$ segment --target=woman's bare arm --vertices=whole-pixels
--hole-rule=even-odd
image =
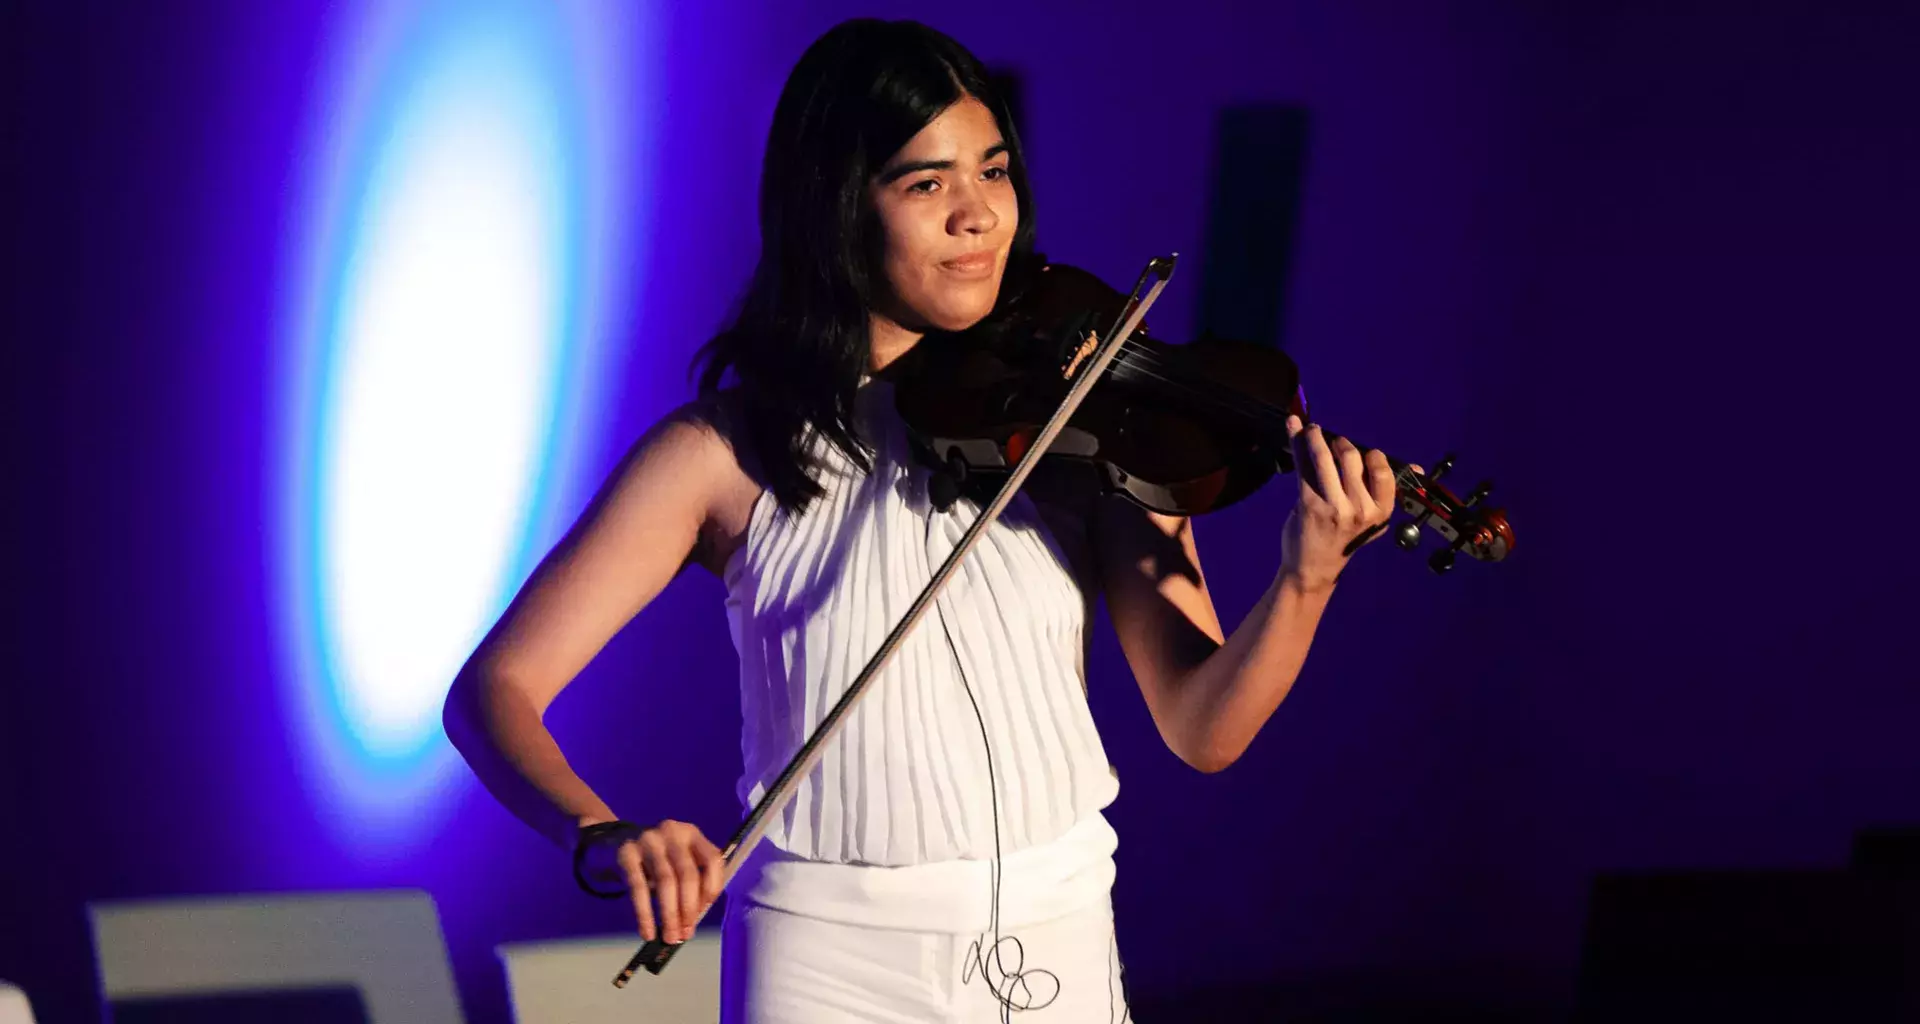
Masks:
[[[521,820],[568,849],[581,826],[619,817],[572,769],[542,719],[547,707],[618,631],[641,610],[690,562],[716,511],[747,482],[729,447],[708,418],[689,406],[662,420],[634,445],[566,536],[544,559],[454,681],[442,712],[448,736],[490,792]]]
[[[1362,453],[1342,438],[1329,447],[1318,427],[1303,429],[1296,419],[1289,422],[1296,464],[1309,470],[1298,475],[1299,498],[1282,531],[1282,564],[1267,592],[1230,635],[1223,636],[1188,521],[1147,512],[1114,498],[1095,521],[1110,617],[1159,731],[1173,753],[1203,772],[1221,771],[1240,757],[1291,690],[1301,670],[1339,574],[1360,537],[1374,538],[1393,512],[1394,475],[1383,452]]]

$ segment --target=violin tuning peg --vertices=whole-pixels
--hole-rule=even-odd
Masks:
[[[1490,479],[1480,482],[1466,498],[1464,502],[1465,506],[1474,506],[1487,497],[1493,488],[1493,483]]]
[[[1454,566],[1456,558],[1456,552],[1467,545],[1471,539],[1470,534],[1461,531],[1447,548],[1436,552],[1429,559],[1429,565],[1436,574],[1445,574]]]
[[[1394,535],[1394,541],[1402,550],[1411,551],[1418,547],[1421,539],[1421,533],[1418,523],[1410,521],[1402,524],[1396,528]]]
[[[1445,476],[1453,467],[1456,457],[1455,453],[1448,452],[1427,474],[1427,479],[1431,482],[1437,482]]]

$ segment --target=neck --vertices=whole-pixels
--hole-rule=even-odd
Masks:
[[[875,313],[870,316],[870,372],[878,373],[912,349],[923,336],[924,332],[909,329],[883,314]]]

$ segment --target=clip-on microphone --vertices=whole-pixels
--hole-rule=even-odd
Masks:
[[[913,451],[930,473],[927,481],[928,499],[933,509],[943,514],[949,511],[963,493],[968,476],[967,466],[957,452],[947,461],[940,460],[931,443],[917,432],[909,431]]]

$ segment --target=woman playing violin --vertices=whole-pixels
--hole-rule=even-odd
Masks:
[[[593,830],[620,817],[571,767],[543,722],[544,710],[596,653],[683,569],[696,565],[721,579],[741,669],[745,803],[759,799],[980,510],[971,499],[938,506],[891,400],[891,376],[924,336],[963,331],[992,312],[1009,266],[1031,258],[1035,221],[1018,138],[979,61],[954,41],[917,23],[858,20],[831,29],[801,56],[774,110],[760,189],[761,256],[735,321],[704,348],[700,395],[641,436],[469,661],[446,700],[447,731],[483,782],[517,816],[571,851],[582,841],[590,875],[627,886],[641,937],[682,943],[720,891],[722,855],[699,827],[672,819],[625,831]],[[1189,524],[1112,497],[1024,494],[984,534],[730,885],[723,930],[725,1021],[988,1020],[1044,1006],[1043,1020],[1105,1022],[1126,1017],[1110,901],[1116,839],[1102,812],[1118,791],[1085,700],[1084,654],[1090,601],[1103,599],[1142,696],[1169,750],[1200,772],[1220,772],[1240,756],[1292,687],[1354,541],[1377,531],[1391,513],[1395,478],[1384,456],[1288,421],[1301,487],[1270,588],[1230,634],[1219,623]]]

